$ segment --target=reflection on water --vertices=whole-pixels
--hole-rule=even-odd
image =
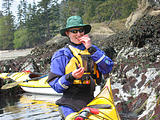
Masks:
[[[0,120],[60,120],[60,114],[58,111],[58,106],[55,105],[55,101],[61,97],[59,96],[52,96],[46,95],[28,94],[23,94],[21,97],[17,98],[1,98],[0,103]]]

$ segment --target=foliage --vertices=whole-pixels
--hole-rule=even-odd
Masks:
[[[21,0],[19,6],[18,4],[17,22],[15,32],[15,34],[13,30],[10,34],[14,34],[15,38],[10,39],[2,38],[6,40],[6,44],[0,45],[4,47],[2,49],[6,49],[12,44],[10,43],[14,43],[14,48],[34,47],[35,46],[43,43],[50,39],[57,34],[60,29],[65,27],[65,23],[68,17],[74,15],[78,15],[82,17],[84,21],[84,23],[93,23],[97,22],[97,23],[109,21],[119,19],[126,18],[137,6],[137,0],[83,0],[63,0],[59,4],[57,0],[41,0],[37,5],[34,1],[33,4],[29,4],[28,5],[27,0]],[[11,15],[10,9],[13,0],[3,0],[5,4],[5,13],[8,13],[8,15]],[[1,22],[0,27],[4,27],[2,21],[1,19]],[[7,9],[7,1],[10,3]],[[3,15],[7,17],[7,14]],[[7,33],[5,34],[7,38]]]
[[[6,15],[10,15],[11,13],[11,7],[14,0],[2,0],[2,7],[4,8],[3,13]]]
[[[14,36],[13,37],[14,29],[13,20],[11,15],[7,16],[4,16],[0,18],[0,49],[12,49]]]
[[[103,3],[101,1],[97,1],[93,0],[95,1],[89,0],[86,2],[85,1],[84,11],[85,9],[83,17],[84,21],[85,22],[89,23],[93,22],[93,19],[96,14],[95,13],[95,8],[101,3]]]
[[[13,0],[3,0],[2,3],[2,8],[4,9],[1,14],[2,17],[0,17],[0,49],[12,49],[13,47],[13,42],[14,36],[13,38],[14,30],[14,18],[11,12],[11,8],[10,10]]]
[[[29,42],[27,33],[27,29],[20,28],[18,29],[14,32],[14,39],[13,44],[14,42],[14,48],[18,49],[23,48],[29,47]]]
[[[27,6],[26,2],[28,1],[24,0],[21,0],[19,5],[18,6],[18,11],[17,15],[18,19],[18,23],[21,25],[23,25],[27,19]]]
[[[107,1],[103,3],[96,7],[95,17],[94,18],[95,22],[103,22],[107,20],[116,19],[120,19],[125,18],[137,7],[137,3],[136,0],[120,0],[122,1],[118,0],[107,0]]]

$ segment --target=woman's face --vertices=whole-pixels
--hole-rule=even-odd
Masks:
[[[71,28],[66,31],[66,35],[70,38],[70,41],[76,44],[81,44],[80,40],[78,39],[84,35],[84,31],[83,27],[79,27],[81,28]]]

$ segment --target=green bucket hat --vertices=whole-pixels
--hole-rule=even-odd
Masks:
[[[85,34],[89,33],[91,29],[91,25],[85,24],[83,24],[83,21],[81,17],[79,16],[72,16],[67,19],[66,28],[60,30],[60,34],[63,36],[68,36],[64,33],[68,30],[66,29],[72,28],[83,27],[85,32]]]

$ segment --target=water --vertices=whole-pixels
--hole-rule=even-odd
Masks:
[[[58,111],[58,106],[55,105],[55,101],[61,97],[59,96],[58,96],[40,95],[24,93],[19,97],[15,97],[13,96],[8,98],[4,97],[1,97],[0,100],[0,120],[59,120],[61,119],[60,114]]]

